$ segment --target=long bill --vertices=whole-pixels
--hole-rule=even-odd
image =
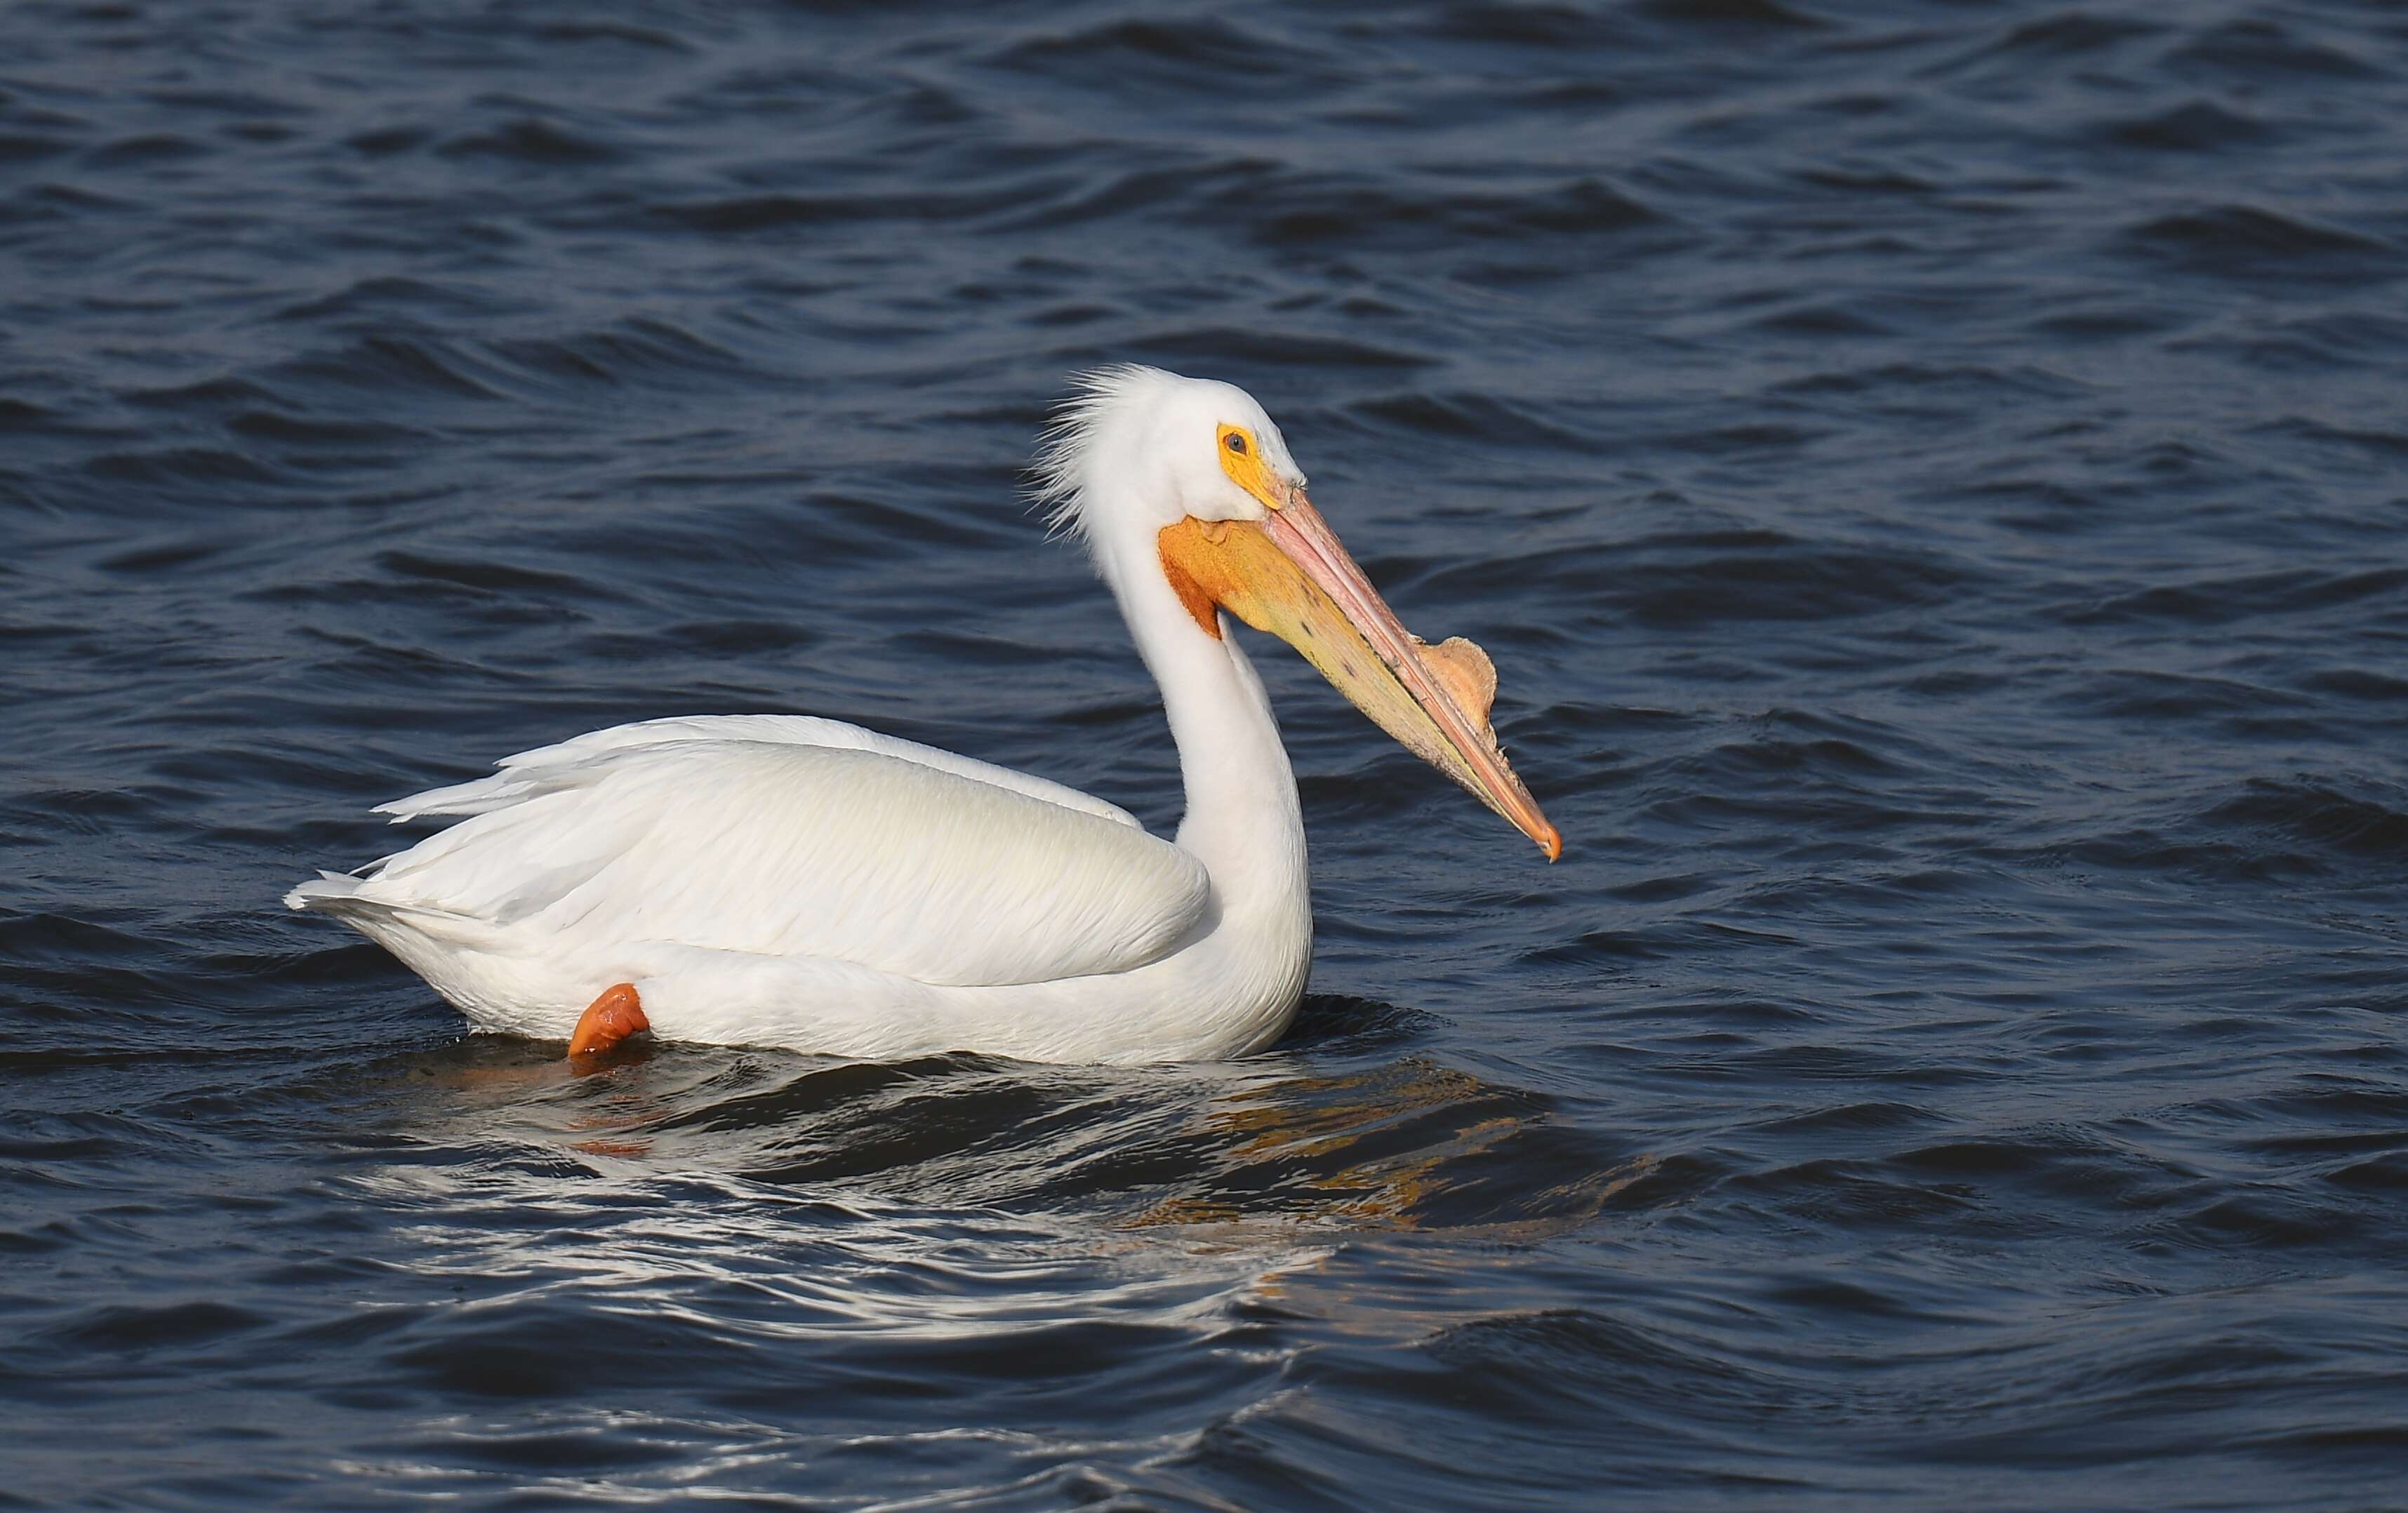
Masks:
[[[1190,612],[1209,634],[1220,635],[1215,607],[1225,607],[1253,628],[1278,635],[1297,649],[1357,707],[1403,745],[1439,768],[1540,846],[1551,862],[1561,854],[1562,839],[1507,763],[1487,720],[1496,684],[1489,660],[1474,644],[1458,639],[1429,647],[1407,632],[1304,494],[1295,491],[1262,521],[1181,521],[1161,531],[1158,547],[1165,570]]]

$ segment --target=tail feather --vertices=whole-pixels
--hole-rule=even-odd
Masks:
[[[509,806],[535,792],[538,785],[527,773],[507,771],[458,784],[429,790],[376,806],[370,812],[389,816],[393,824],[429,816],[473,816]]]
[[[288,908],[334,914],[342,912],[346,905],[356,900],[364,879],[354,876],[322,870],[317,878],[299,884],[284,895],[283,901]]]
[[[371,926],[399,927],[421,935],[475,947],[490,948],[498,943],[500,933],[493,921],[421,902],[380,896],[367,892],[376,879],[323,871],[316,879],[301,883],[283,896],[287,907],[320,913],[347,921],[382,940],[383,932]]]

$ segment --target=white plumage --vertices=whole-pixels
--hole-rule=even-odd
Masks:
[[[1050,1061],[1128,1061],[1237,1055],[1278,1037],[1304,988],[1312,946],[1303,835],[1293,778],[1260,683],[1217,614],[1200,620],[1169,574],[1173,525],[1268,521],[1283,485],[1299,511],[1301,481],[1273,424],[1242,391],[1138,368],[1094,376],[1047,457],[1058,507],[1084,535],[1158,681],[1181,755],[1189,809],[1175,844],[1149,835],[1126,811],[1049,781],[833,721],[770,715],[680,718],[619,726],[505,759],[494,776],[381,806],[396,821],[457,817],[452,827],[352,875],[322,874],[285,902],[341,919],[393,951],[481,1029],[560,1038],[604,989],[631,983],[662,1038],[766,1044],[877,1059],[965,1049]]]

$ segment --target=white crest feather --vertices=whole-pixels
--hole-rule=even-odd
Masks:
[[[1030,468],[1030,507],[1044,515],[1050,538],[1084,533],[1080,503],[1086,465],[1096,433],[1105,418],[1140,394],[1180,380],[1163,369],[1137,364],[1118,364],[1072,375],[1071,396],[1056,410],[1044,432]]]

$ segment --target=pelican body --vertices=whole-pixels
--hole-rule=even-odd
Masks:
[[[1502,757],[1487,721],[1494,671],[1468,641],[1428,647],[1405,632],[1313,507],[1280,431],[1241,389],[1139,366],[1086,375],[1039,459],[1043,500],[1086,544],[1157,684],[1180,757],[1187,809],[1174,841],[1153,836],[1124,809],[1044,779],[826,719],[769,715],[676,718],[618,726],[504,759],[494,776],[382,805],[394,821],[454,818],[451,826],[352,875],[323,873],[287,894],[287,905],[339,918],[394,953],[481,1030],[571,1041],[572,1054],[596,1050],[640,1028],[664,1039],[764,1045],[880,1061],[960,1049],[1049,1062],[1117,1063],[1234,1057],[1282,1035],[1307,985],[1312,946],[1306,842],[1297,787],[1263,685],[1230,632],[1229,615],[1286,639],[1383,727],[1473,792],[1555,857],[1562,842]]]

